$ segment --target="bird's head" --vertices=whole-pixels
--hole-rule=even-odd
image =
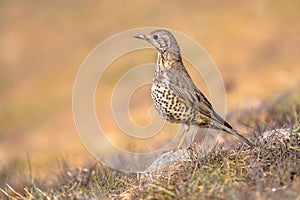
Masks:
[[[158,29],[160,30],[156,30],[148,34],[139,34],[133,37],[140,39],[145,40],[151,43],[158,51],[162,53],[167,51],[170,52],[180,55],[180,50],[176,40],[174,36],[169,31],[162,29]]]

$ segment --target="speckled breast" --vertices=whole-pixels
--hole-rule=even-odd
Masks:
[[[153,83],[152,85],[151,92],[151,96],[153,100],[154,105],[157,110],[162,117],[167,120],[174,123],[184,123],[190,121],[193,117],[195,115],[194,110],[190,109],[185,103],[178,98],[177,98],[175,93],[165,84],[159,83]]]

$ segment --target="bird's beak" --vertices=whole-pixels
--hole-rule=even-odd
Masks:
[[[142,34],[138,34],[138,35],[133,36],[138,39],[147,40],[147,39],[146,35]]]

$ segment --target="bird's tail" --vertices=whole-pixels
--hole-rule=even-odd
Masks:
[[[242,141],[252,147],[254,147],[256,146],[245,137],[232,128],[232,126],[216,113],[214,112],[213,118],[215,122],[212,128],[218,129],[226,132],[230,134],[234,135],[240,139]]]
[[[226,126],[225,127],[224,129],[223,127],[223,131],[227,132],[228,133],[232,134],[239,138],[239,139],[247,144],[252,147],[255,147],[255,145],[251,142],[244,136],[239,133],[235,130]]]

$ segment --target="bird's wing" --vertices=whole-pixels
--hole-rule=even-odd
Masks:
[[[181,100],[187,103],[187,104],[202,114],[208,117],[213,119],[218,122],[222,124],[226,123],[214,110],[212,106],[205,96],[203,94],[195,85],[185,69],[185,68],[182,67],[183,70],[176,70],[172,68],[167,71],[166,73],[170,73],[166,76],[171,77],[173,78],[169,80],[170,85],[170,89],[174,91],[178,98],[183,99]]]
[[[228,133],[232,134],[236,136],[249,145],[253,147],[255,145],[242,135],[233,129],[229,123],[228,123],[220,116],[215,112],[212,106],[205,96],[202,93],[195,85],[187,72],[184,67],[182,63],[178,63],[172,68],[166,71],[168,77],[173,77],[169,79],[170,89],[174,91],[176,96],[184,102],[205,116],[217,123],[210,124],[212,127],[216,129],[222,130]]]

